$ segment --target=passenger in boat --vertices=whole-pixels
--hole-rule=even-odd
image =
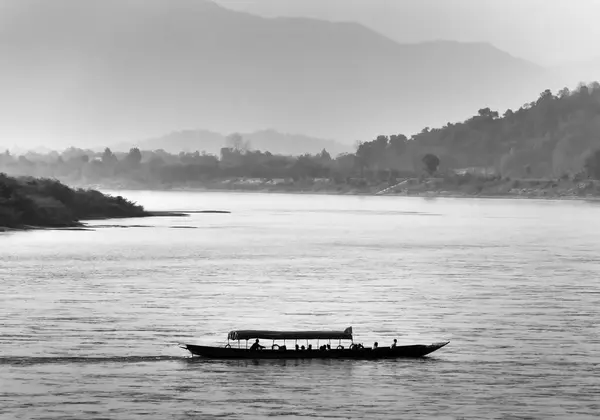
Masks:
[[[327,350],[331,350],[331,345],[329,344],[327,344]]]
[[[378,342],[375,342],[374,345],[373,349],[377,349],[378,347]]]
[[[264,349],[264,346],[260,345],[259,343],[259,339],[256,339],[255,343],[250,347],[250,350],[259,350]]]
[[[303,351],[305,350],[305,346],[303,344],[301,347],[302,352]]]
[[[299,351],[300,348],[298,344],[295,345],[295,350],[298,351]]]
[[[309,344],[307,349],[310,350],[312,350],[312,344]]]
[[[394,339],[393,341],[393,345],[392,343],[391,348],[396,348],[397,346],[397,339]]]

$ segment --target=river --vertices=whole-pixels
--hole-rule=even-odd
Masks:
[[[241,193],[133,192],[119,192],[153,210],[230,210],[231,214],[192,213],[189,217],[161,217],[90,222],[91,231],[31,231],[0,234],[0,419],[262,418],[275,415],[291,418],[437,418],[458,419],[505,418],[595,418],[600,412],[600,204],[574,201],[439,199]],[[247,328],[280,329],[343,329],[351,325],[359,343],[389,345],[395,337],[400,344],[451,341],[449,345],[423,360],[369,361],[208,361],[190,358],[177,342],[224,344],[229,330]]]

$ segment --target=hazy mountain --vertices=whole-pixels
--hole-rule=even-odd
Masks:
[[[455,0],[286,0],[213,0],[225,7],[266,17],[297,16],[334,21],[350,21],[360,23],[401,43],[411,43],[427,41],[434,39],[445,39],[465,41],[486,41],[511,54],[540,63],[556,65],[567,60],[583,60],[595,49],[589,44],[591,40],[600,39],[600,26],[596,24],[596,19],[600,14],[600,2],[593,0],[583,0],[579,8],[573,7],[574,3],[568,0],[553,0],[550,8],[547,0],[514,0],[492,1]]]
[[[340,153],[355,151],[352,146],[331,140],[322,139],[301,135],[280,133],[274,130],[262,130],[250,133],[242,134],[243,140],[249,144],[250,148],[256,150],[269,151],[274,154],[299,155],[306,153],[316,154],[326,148],[333,157]],[[205,130],[184,130],[170,133],[166,135],[133,143],[124,142],[110,147],[116,151],[125,151],[134,146],[138,147],[144,150],[152,150],[163,149],[172,153],[183,151],[187,152],[202,151],[214,154],[219,154],[221,148],[226,146],[226,136],[221,134]]]
[[[0,115],[4,116],[0,129],[0,138],[11,144],[74,144],[79,145],[106,144],[148,137],[182,127],[201,127],[220,132],[253,131],[272,126],[278,130],[339,139],[350,144],[359,139],[368,139],[378,133],[415,132],[425,127],[466,118],[482,107],[517,107],[548,86],[546,71],[536,65],[514,57],[487,44],[468,44],[442,41],[408,45],[399,44],[361,25],[296,18],[269,19],[232,11],[203,0],[106,0],[89,3],[77,0],[4,0],[0,6],[0,53],[4,60],[0,70]]]
[[[225,144],[225,136],[219,133],[206,130],[183,130],[179,131],[175,131],[165,135],[151,138],[135,142],[123,142],[115,145],[111,145],[111,149],[117,151],[126,151],[133,147],[137,147],[143,150],[154,150],[163,149],[169,153],[204,151],[208,153],[217,153]]]
[[[342,144],[336,141],[322,139],[311,137],[305,135],[281,133],[274,130],[263,130],[243,135],[244,140],[249,141],[251,148],[265,151],[267,150],[274,154],[281,154],[300,155],[306,153],[314,154],[326,149],[333,157],[341,153],[354,152],[355,148],[349,144]]]

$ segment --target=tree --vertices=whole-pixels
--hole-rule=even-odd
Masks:
[[[406,144],[408,140],[406,136],[402,134],[397,134],[399,135],[391,135],[389,139],[389,147],[391,151],[397,155],[400,155],[404,153],[406,149]]]
[[[140,150],[136,147],[132,148],[131,148],[125,159],[127,163],[131,166],[137,166],[141,163],[142,157]]]
[[[110,148],[106,147],[104,151],[101,158],[103,163],[108,165],[109,164],[115,163],[117,160],[116,156],[113,153]]]
[[[9,150],[8,149],[4,152],[5,153],[0,155],[0,164],[8,164],[8,163],[13,161],[12,157]]]
[[[578,90],[578,93],[582,96],[588,96],[589,94],[589,90],[586,84],[584,83],[580,83],[577,90]]]
[[[423,162],[425,166],[425,169],[431,177],[437,170],[439,166],[440,162],[440,160],[436,155],[428,153],[422,158],[422,162]]]
[[[316,156],[323,162],[330,162],[332,159],[330,154],[325,148]]]
[[[375,146],[374,142],[363,142],[359,144],[356,153],[356,163],[358,164],[360,172],[360,176],[364,178],[364,170],[370,167],[373,162],[376,158],[376,153]]]
[[[485,107],[487,108],[479,109],[478,114],[479,116],[483,117],[494,118],[498,118],[499,115],[497,111],[492,111],[489,107]]]
[[[546,89],[545,91],[541,93],[538,99],[538,103],[548,99],[551,100],[553,99],[553,95],[551,90],[550,89]]]
[[[238,133],[233,133],[229,135],[228,135],[225,140],[226,146],[227,147],[237,151],[240,151],[244,149],[244,141],[242,136]]]
[[[568,87],[565,87],[559,91],[558,94],[559,98],[566,98],[570,96],[570,91]]]

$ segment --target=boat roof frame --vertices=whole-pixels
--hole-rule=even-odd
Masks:
[[[300,340],[325,339],[323,340],[340,339],[353,340],[352,327],[349,327],[342,331],[283,331],[261,330],[234,330],[229,332],[228,336],[228,340],[246,340],[255,339],[278,340]]]

